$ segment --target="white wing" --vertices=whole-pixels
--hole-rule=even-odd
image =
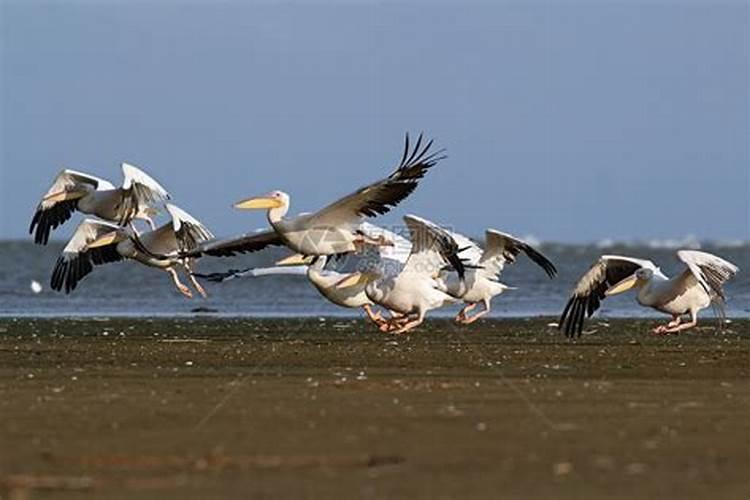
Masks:
[[[139,168],[127,163],[122,163],[121,166],[124,178],[122,186],[124,190],[139,189],[140,201],[144,203],[150,203],[169,200],[171,197],[164,187],[154,179]]]
[[[124,178],[122,187],[123,193],[122,199],[119,209],[119,223],[125,225],[138,215],[147,215],[149,212],[149,207],[158,202],[163,202],[171,198],[168,192],[155,180],[143,171],[132,165],[124,163],[121,165]]]
[[[556,275],[557,271],[554,265],[543,255],[527,243],[511,235],[490,228],[486,232],[486,248],[479,264],[481,268],[478,272],[488,278],[493,278],[499,275],[507,264],[512,264],[521,252],[525,253],[529,258],[543,269],[551,279]]]
[[[167,202],[166,207],[172,219],[172,226],[179,245],[179,250],[181,253],[196,249],[200,243],[210,240],[215,236],[202,223],[186,212],[175,205]]]
[[[448,266],[452,266],[463,280],[464,266],[459,256],[459,246],[449,233],[437,225],[425,219],[412,215],[408,215],[403,218],[410,232],[412,246],[411,251],[403,270],[404,273],[410,273],[437,278],[441,270]]]
[[[567,336],[581,335],[583,323],[586,316],[590,317],[600,306],[601,302],[605,297],[605,293],[609,288],[632,275],[640,268],[646,268],[657,271],[657,267],[652,261],[622,256],[606,255],[600,258],[579,280],[559,320],[559,328],[564,330]]]
[[[459,255],[464,263],[473,266],[479,266],[482,258],[484,251],[479,244],[470,238],[462,234],[446,230],[456,242],[459,247]]]
[[[65,292],[68,293],[76,288],[78,282],[93,270],[93,266],[118,261],[123,259],[116,249],[118,243],[124,237],[124,233],[115,241],[105,246],[89,249],[89,245],[104,235],[116,231],[122,231],[122,228],[116,225],[92,219],[86,219],[80,223],[72,237],[64,248],[62,254],[58,259],[54,268],[50,283],[52,289],[59,291],[65,288]]]
[[[677,254],[678,259],[687,265],[688,269],[685,272],[693,275],[698,282],[710,295],[724,300],[723,284],[734,276],[740,270],[737,266],[715,255],[705,252],[690,250],[679,250]]]
[[[35,243],[44,244],[48,242],[50,232],[69,219],[77,207],[78,200],[90,192],[97,190],[115,189],[111,183],[103,179],[69,169],[64,169],[56,176],[51,186],[44,195],[38,206],[30,225],[29,234],[35,234]]]

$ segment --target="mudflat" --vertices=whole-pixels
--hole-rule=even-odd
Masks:
[[[572,343],[547,324],[551,319],[481,321],[461,328],[446,320],[431,321],[410,335],[382,335],[361,320],[327,318],[266,320],[198,318],[170,319],[0,319],[0,479],[2,498],[511,498],[721,498],[750,498],[750,321],[738,320],[719,330],[714,320],[676,337],[649,334],[654,320],[592,321],[589,334]]]

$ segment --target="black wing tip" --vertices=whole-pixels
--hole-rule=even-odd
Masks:
[[[569,300],[559,319],[557,328],[562,331],[567,338],[580,338],[582,334],[583,324],[587,311],[587,307],[585,298],[574,295]]]

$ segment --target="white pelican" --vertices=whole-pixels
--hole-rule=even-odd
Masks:
[[[276,263],[276,267],[258,268],[251,268],[240,270],[231,270],[222,273],[194,274],[194,276],[217,282],[221,282],[240,277],[249,276],[253,277],[280,274],[304,274],[318,292],[332,303],[345,308],[362,308],[369,319],[380,326],[384,321],[381,314],[372,310],[373,303],[366,294],[365,289],[366,284],[364,280],[347,287],[339,287],[338,284],[357,273],[346,273],[325,269],[331,256],[306,256],[294,254]],[[411,248],[411,243],[404,238],[381,227],[363,221],[358,229],[371,238],[383,237],[392,242],[392,246],[377,246],[378,255],[375,263],[369,262],[367,257],[363,258],[361,263],[368,267],[384,267],[403,264]]]
[[[146,220],[154,230],[152,218],[158,212],[150,207],[152,203],[170,199],[170,195],[157,181],[135,166],[123,162],[122,169],[124,179],[121,188],[116,188],[109,181],[87,174],[65,169],[58,174],[49,190],[45,194],[39,204],[30,225],[29,234],[34,233],[34,239],[36,244],[47,244],[51,230],[66,222],[76,210],[124,226],[134,219]]]
[[[458,255],[460,250],[456,242],[448,232],[429,221],[412,215],[408,215],[403,218],[410,232],[411,250],[401,271],[377,269],[363,272],[342,281],[338,286],[343,287],[353,286],[363,281],[367,283],[365,289],[367,296],[375,303],[399,315],[381,325],[381,330],[396,333],[405,333],[422,323],[428,311],[458,301],[443,290],[444,286],[439,276],[441,271],[447,266],[452,266],[462,280],[464,275],[464,265]]]
[[[178,265],[182,267],[189,277],[194,287],[202,296],[206,296],[205,291],[191,274],[192,259],[182,257],[181,252],[194,248],[200,243],[212,237],[210,231],[201,223],[177,206],[167,203],[166,208],[171,217],[171,221],[154,230],[139,235],[133,226],[124,227],[109,223],[86,218],[80,225],[58,259],[51,278],[51,288],[59,291],[63,289],[68,293],[75,289],[78,283],[93,270],[93,266],[128,259],[132,259],[148,266],[162,269],[170,274],[178,290],[187,297],[193,297],[190,289],[180,282],[176,269]]]
[[[738,267],[710,253],[690,250],[679,250],[676,257],[686,265],[685,271],[670,279],[651,261],[628,257],[608,255],[602,256],[579,280],[560,318],[559,327],[568,336],[581,336],[585,316],[589,317],[599,308],[601,300],[608,296],[618,294],[633,288],[638,289],[637,300],[640,304],[671,315],[673,321],[654,329],[653,333],[674,333],[696,326],[698,312],[713,304],[717,306],[722,317],[725,296],[721,286],[738,272]],[[690,322],[681,323],[684,315],[690,315]]]
[[[246,252],[259,250],[269,245],[286,245],[295,252],[304,255],[332,255],[360,250],[366,245],[378,246],[389,243],[381,238],[371,239],[357,229],[364,218],[384,214],[412,193],[428,170],[444,158],[442,150],[430,153],[431,141],[423,145],[421,134],[412,150],[407,133],[404,151],[401,161],[393,173],[383,180],[370,184],[314,213],[303,214],[292,218],[284,218],[290,208],[290,196],[284,192],[276,191],[236,203],[235,207],[241,209],[268,209],[267,216],[273,230],[239,237],[219,242],[204,252],[210,255],[224,255],[235,252]]]
[[[498,280],[506,264],[512,264],[522,251],[552,278],[556,275],[557,271],[554,265],[543,255],[527,243],[510,235],[489,228],[485,234],[486,241],[484,250],[472,240],[458,233],[448,231],[461,248],[460,253],[466,268],[466,276],[463,282],[455,279],[455,275],[446,273],[444,280],[447,292],[451,295],[465,302],[466,306],[456,316],[456,321],[467,325],[490,312],[490,303],[492,298],[510,288]],[[485,309],[469,317],[469,312],[481,302]]]
[[[379,325],[383,322],[382,315],[372,310],[373,302],[366,296],[364,282],[345,288],[335,286],[340,282],[352,275],[352,273],[344,273],[325,269],[330,256],[303,256],[295,254],[278,262],[277,266],[261,268],[251,268],[206,274],[193,273],[193,276],[216,282],[222,282],[237,278],[248,276],[254,277],[274,275],[296,275],[303,274],[320,294],[332,303],[341,307],[355,309],[362,308],[369,319]]]

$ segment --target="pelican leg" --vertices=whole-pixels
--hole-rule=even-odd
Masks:
[[[359,254],[365,250],[367,246],[373,246],[377,247],[382,246],[394,246],[394,243],[386,238],[382,235],[378,235],[377,237],[373,238],[367,236],[363,234],[357,234],[353,242],[355,248],[355,252]]]
[[[193,274],[192,269],[192,263],[188,261],[183,262],[183,266],[188,276],[190,281],[194,288],[204,299],[207,298],[207,294],[204,289],[197,280]]]
[[[409,321],[409,315],[396,315],[391,310],[392,318],[383,322],[379,327],[380,331],[386,333],[390,333],[400,328],[401,326]]]
[[[672,320],[666,325],[660,325],[653,329],[652,332],[658,334],[662,334],[669,333],[670,329],[676,327],[681,324],[681,319],[680,315],[672,315]]]
[[[192,298],[192,293],[188,287],[181,283],[178,276],[176,270],[172,267],[166,268],[166,270],[172,277],[175,285],[180,292],[188,298]]]
[[[413,329],[421,324],[424,320],[424,312],[420,311],[418,316],[415,320],[409,321],[404,324],[398,329],[393,331],[392,333],[397,334],[402,334],[407,332]]]
[[[485,299],[483,302],[484,309],[481,311],[470,317],[466,316],[462,323],[467,325],[472,323],[481,317],[489,313],[491,308],[489,299]]]
[[[455,318],[455,321],[461,323],[466,319],[469,312],[476,307],[477,303],[468,303],[470,304],[466,304],[464,308],[459,312]]]
[[[666,330],[665,333],[677,333],[681,331],[686,330],[693,327],[697,325],[697,313],[691,312],[691,320],[686,323],[678,324]]]
[[[368,318],[379,327],[383,324],[387,322],[379,311],[373,311],[372,307],[368,304],[364,304],[363,308]]]

